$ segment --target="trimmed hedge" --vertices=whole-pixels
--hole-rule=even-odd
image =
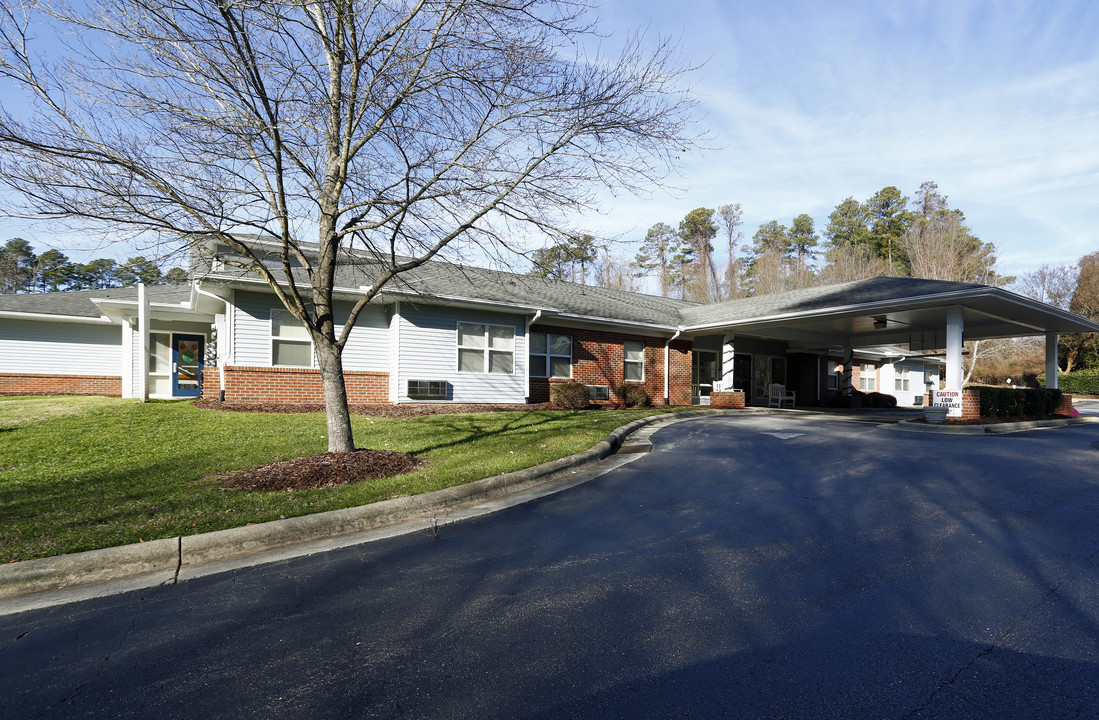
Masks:
[[[1058,373],[1058,388],[1064,393],[1075,394],[1099,395],[1099,369],[1089,369],[1066,373]],[[1038,383],[1044,386],[1046,376],[1044,373],[1037,375]]]
[[[618,389],[618,394],[626,407],[647,407],[652,405],[651,398],[643,386],[632,384],[623,384]]]
[[[979,392],[981,417],[991,418],[1014,417],[1028,417],[1052,415],[1060,403],[1062,391],[1058,389],[1006,388],[980,387],[975,389]]]
[[[574,410],[587,409],[591,403],[588,389],[584,384],[574,381],[570,381],[553,385],[550,394],[550,403],[565,409]]]

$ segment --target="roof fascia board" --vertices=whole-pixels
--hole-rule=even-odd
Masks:
[[[111,318],[105,315],[95,317],[83,316],[60,315],[43,313],[8,311],[0,311],[0,317],[14,319],[59,322],[72,322],[94,324],[115,324]]]

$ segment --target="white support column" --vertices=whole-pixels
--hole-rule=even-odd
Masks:
[[[1047,333],[1045,341],[1046,359],[1045,368],[1045,387],[1048,389],[1058,389],[1059,385],[1058,374],[1059,374],[1058,355],[1058,333]]]
[[[150,326],[150,304],[148,294],[144,283],[138,283],[138,338],[133,349],[137,356],[135,365],[137,369],[136,376],[137,386],[134,394],[143,402],[148,400],[149,392],[148,372],[149,360]]]
[[[963,308],[955,306],[947,309],[945,388],[949,390],[961,390],[962,384],[962,350],[964,330]]]
[[[730,390],[734,389],[734,364],[735,360],[734,345],[734,337],[732,333],[727,333],[723,335],[722,350],[722,379],[724,390]]]
[[[852,346],[845,346],[842,361],[843,371],[841,381],[840,394],[843,396],[853,396],[852,380],[853,374],[854,351]]]

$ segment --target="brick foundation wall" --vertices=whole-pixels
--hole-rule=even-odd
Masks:
[[[122,397],[122,381],[120,376],[92,375],[58,375],[19,373],[0,373],[0,395],[97,395]]]
[[[235,402],[320,403],[324,401],[320,369],[229,366],[225,368],[225,400]],[[385,372],[345,371],[344,376],[349,404],[389,403],[389,374]],[[203,377],[203,398],[218,399],[220,387],[220,377],[218,368],[207,368]]]
[[[655,404],[662,404],[664,391],[664,352],[665,340],[658,338],[540,325],[534,325],[530,331],[568,335],[573,338],[572,380],[588,385],[605,385],[610,387],[612,403],[622,402],[616,390],[623,384],[623,342],[636,341],[645,343],[644,381],[640,383],[646,390]],[[694,344],[689,340],[676,340],[671,343],[669,350],[670,380],[669,385],[669,405],[688,405],[692,404],[691,389],[691,351]],[[531,402],[549,402],[551,385],[569,380],[532,377],[530,381]]]
[[[962,393],[962,414],[960,418],[953,418],[956,420],[975,420],[980,418],[980,396],[979,391],[975,389],[963,388]]]
[[[1073,411],[1073,396],[1070,394],[1062,394],[1058,407],[1054,410],[1054,414],[1060,415],[1071,416]]]
[[[713,391],[710,396],[710,407],[719,408],[725,408],[744,409],[746,406],[746,396],[744,391]]]

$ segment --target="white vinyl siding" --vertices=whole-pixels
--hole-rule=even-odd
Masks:
[[[524,317],[520,315],[402,303],[394,336],[400,339],[400,358],[398,376],[394,386],[397,402],[411,402],[407,395],[408,380],[427,381],[447,381],[449,388],[448,401],[472,403],[523,403],[526,396],[526,345]],[[489,325],[510,329],[511,350],[498,346],[497,352],[510,355],[513,367],[510,372],[468,372],[459,370],[459,324],[485,326],[483,348],[472,339],[462,347],[471,350],[469,364],[479,355],[482,369],[492,360],[486,359],[492,342],[506,341],[505,333],[499,333],[494,341],[487,336]],[[507,361],[498,359],[496,368],[503,368]]]
[[[101,375],[117,377],[123,376],[124,364],[122,327],[118,325],[76,323],[0,318],[0,372],[44,374]]]
[[[626,341],[624,344],[624,360],[623,377],[625,381],[633,381],[640,382],[644,381],[644,361],[645,343],[637,341]]]
[[[572,378],[572,336],[549,333],[530,333],[530,376],[535,377]]]
[[[229,312],[232,317],[231,326],[232,363],[238,366],[269,366],[272,362],[273,345],[271,311],[287,312],[272,295],[236,291]],[[384,307],[370,305],[360,315],[343,352],[344,370],[389,371],[389,333]],[[349,302],[336,304],[336,318],[338,323],[345,321],[352,306]],[[219,348],[219,354],[227,356],[229,347]],[[341,323],[337,328],[337,332],[343,331]]]

